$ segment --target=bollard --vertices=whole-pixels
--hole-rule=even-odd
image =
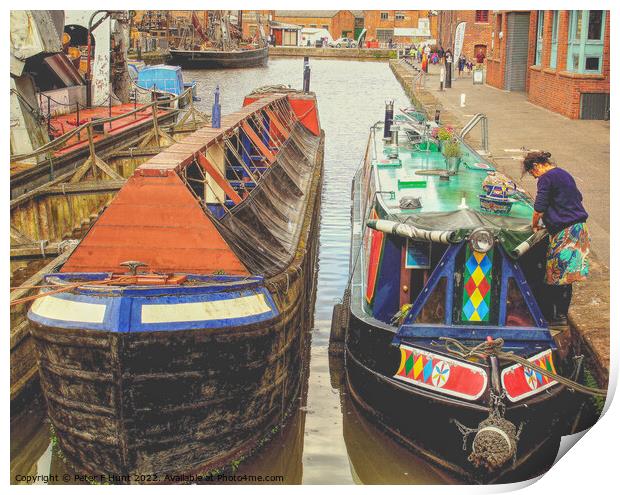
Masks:
[[[391,139],[391,126],[393,122],[394,106],[394,100],[387,100],[385,103],[385,107],[384,130],[384,139]]]
[[[440,91],[444,91],[445,73],[445,68],[443,67],[441,67],[440,72]]]
[[[461,93],[460,100],[460,105],[461,107],[465,107],[466,96],[465,93]]]
[[[452,62],[446,62],[445,65],[446,72],[445,75],[445,88],[451,88],[452,76]]]
[[[212,128],[220,128],[221,124],[221,107],[219,102],[219,98],[220,94],[219,85],[217,85],[215,90],[214,103],[212,109]]]
[[[309,64],[309,57],[305,56],[304,59],[303,81],[303,92],[307,94],[310,90],[310,76],[311,70]]]

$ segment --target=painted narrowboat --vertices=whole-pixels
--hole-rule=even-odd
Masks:
[[[335,305],[331,340],[343,347],[347,382],[353,400],[403,443],[465,480],[487,483],[530,478],[545,471],[554,462],[562,429],[577,398],[553,378],[558,374],[574,378],[580,369],[569,355],[567,331],[551,331],[539,306],[546,244],[544,233],[534,235],[530,226],[533,208],[531,198],[455,135],[442,142],[437,136],[451,132],[412,109],[393,115],[393,103],[387,104],[385,120],[372,126],[363,165],[352,180],[352,221],[350,279],[341,304]],[[441,151],[450,145],[457,148],[456,165]]]
[[[38,352],[40,378],[50,420],[65,458],[82,473],[124,475],[129,482],[168,482],[166,475],[204,474],[248,456],[287,415],[302,388],[313,312],[324,140],[314,94],[290,90],[256,92],[246,97],[241,111],[221,117],[221,128],[204,128],[187,136],[138,167],[58,272],[45,277],[47,285],[28,311]]]

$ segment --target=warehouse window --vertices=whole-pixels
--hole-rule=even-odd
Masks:
[[[381,12],[380,15],[380,19],[383,20],[388,20],[388,12]]]
[[[395,15],[395,19],[398,21],[403,21],[405,20],[405,16],[404,13],[400,12],[397,12]]]
[[[558,34],[559,11],[555,10],[557,11],[553,11],[552,18],[552,37],[551,44],[550,67],[555,69],[557,65],[557,56]]]
[[[488,23],[488,15],[489,11],[487,10],[476,10],[475,18],[475,22],[480,23]]]
[[[322,28],[328,30],[329,30],[329,25],[322,25]]]
[[[543,31],[544,33],[544,11],[538,11],[537,26],[536,48],[535,59],[535,65],[541,65],[542,61]]]
[[[567,70],[579,73],[601,73],[603,62],[603,54],[605,18],[605,11],[597,10],[587,11],[576,10],[570,12],[569,25],[569,35],[567,55]]]
[[[377,36],[377,40],[382,43],[387,43],[392,39],[393,39],[394,34],[394,30],[392,29],[377,29],[376,32]]]

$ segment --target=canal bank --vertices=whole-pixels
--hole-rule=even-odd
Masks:
[[[385,60],[394,59],[398,56],[396,50],[384,49],[367,49],[345,48],[321,48],[297,46],[278,46],[269,48],[269,56],[274,58],[279,57],[303,57],[324,58],[348,60]],[[129,54],[130,60],[135,61],[140,60],[148,65],[164,64],[170,62],[170,53],[167,51],[156,51],[154,52],[144,52],[140,54],[136,53]]]
[[[324,48],[302,47],[297,46],[293,47],[278,46],[269,48],[269,55],[272,57],[290,56],[299,57],[305,56],[314,57],[328,58],[349,59],[353,60],[360,59],[383,60],[396,58],[396,50],[382,49],[368,49],[346,48]]]
[[[574,121],[529,103],[524,94],[501,91],[485,85],[473,85],[471,76],[453,80],[451,89],[439,91],[439,66],[431,66],[429,74],[420,79],[417,71],[402,60],[390,60],[390,68],[413,104],[431,116],[439,109],[442,123],[461,130],[477,112],[484,113],[489,119],[489,159],[501,172],[519,179],[521,161],[525,151],[538,149],[550,151],[557,162],[574,176],[584,196],[584,203],[590,215],[588,223],[592,237],[593,251],[590,279],[586,282],[576,284],[569,319],[573,340],[579,345],[575,352],[584,352],[597,381],[601,384],[608,383],[610,350],[609,343],[610,313],[609,250],[609,122],[595,121]],[[480,148],[480,132],[477,127],[465,140],[475,148]],[[523,187],[533,196],[536,191],[536,181],[528,177],[521,181]],[[461,106],[461,94],[465,94],[465,106]]]

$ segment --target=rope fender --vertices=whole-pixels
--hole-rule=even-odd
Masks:
[[[472,445],[472,450],[467,459],[477,468],[485,468],[490,472],[495,471],[502,466],[512,457],[514,465],[516,461],[517,445],[523,426],[522,422],[517,431],[517,427],[504,417],[505,407],[503,400],[505,396],[505,390],[498,396],[491,389],[491,399],[489,417],[479,423],[477,428],[469,428],[453,418],[452,421],[463,436],[463,450],[467,450],[467,440],[470,435],[475,433]],[[492,356],[512,362],[520,364],[564,385],[570,389],[586,394],[596,396],[606,396],[606,390],[585,386],[577,382],[554,373],[510,352],[502,351],[503,339],[490,339],[475,346],[470,347],[455,339],[447,337],[439,337],[444,343],[446,351],[462,358],[476,357],[484,359]]]

